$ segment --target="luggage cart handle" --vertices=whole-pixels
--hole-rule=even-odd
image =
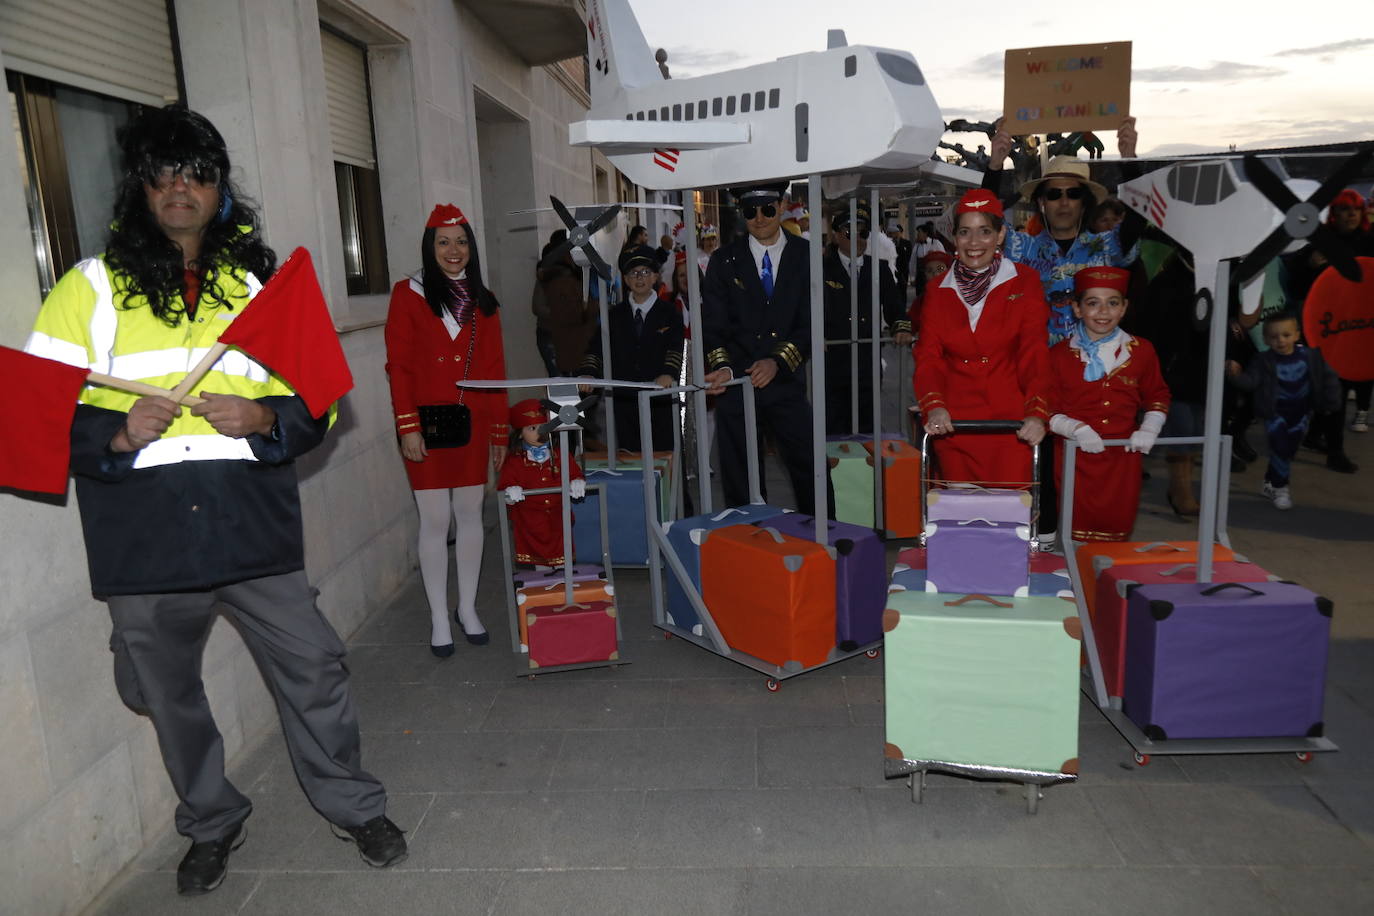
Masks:
[[[927,508],[927,497],[930,481],[928,470],[930,466],[930,444],[933,436],[913,421],[913,432],[920,431],[921,468],[919,482],[920,533],[917,538],[920,546],[924,547],[926,538],[925,530],[928,521]],[[1040,507],[1041,443],[1030,446],[1032,453],[1031,509],[1029,538],[1031,551],[1038,550],[1038,531]],[[1015,431],[1020,429],[1025,420],[952,420],[953,432],[1006,431]]]

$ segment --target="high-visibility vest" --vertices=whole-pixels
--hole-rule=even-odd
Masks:
[[[30,353],[91,370],[168,389],[173,388],[200,362],[230,322],[239,315],[263,285],[250,273],[221,274],[216,280],[227,301],[214,300],[202,293],[193,319],[183,317],[174,328],[155,316],[142,296],[125,296],[123,278],[110,270],[102,258],[88,258],[64,274],[44,302],[25,348]],[[247,440],[222,436],[205,420],[184,407],[161,438],[141,450],[134,462],[135,469],[196,460],[256,460]],[[231,349],[217,361],[196,390],[252,398],[295,394],[285,381],[240,351]],[[88,384],[81,393],[79,402],[126,413],[141,396],[102,386]]]

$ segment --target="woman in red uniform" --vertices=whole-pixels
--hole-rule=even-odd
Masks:
[[[1051,348],[1050,431],[1076,441],[1080,449],[1075,464],[1075,493],[1072,537],[1076,540],[1121,541],[1128,539],[1136,519],[1141,483],[1141,454],[1149,452],[1163,425],[1171,399],[1153,345],[1118,328],[1126,309],[1130,271],[1114,267],[1087,267],[1076,273],[1073,311],[1078,320],[1071,335]],[[1104,450],[1103,439],[1129,439],[1131,444],[1123,450]],[[1055,467],[1056,483],[1062,479],[1062,468]]]
[[[419,511],[419,561],[432,622],[431,651],[440,658],[453,655],[454,648],[447,607],[447,536],[450,512],[456,525],[457,607],[454,614],[468,642],[479,646],[490,640],[475,611],[475,601],[483,547],[482,508],[485,485],[504,459],[507,448],[506,406],[504,392],[458,388],[458,381],[506,378],[498,300],[483,284],[473,229],[456,205],[438,205],[428,219],[421,243],[422,270],[393,287],[385,334],[388,374],[400,448]],[[467,444],[459,447],[429,447],[421,431],[420,407],[461,404],[469,408],[471,433]]]
[[[926,432],[939,437],[934,444],[943,480],[1005,485],[1030,481],[1030,448],[1045,436],[1048,353],[1044,330],[1049,315],[1037,273],[1003,258],[1000,249],[1006,235],[1002,206],[992,193],[981,189],[968,192],[955,207],[956,259],[952,270],[930,283],[923,298],[914,377],[915,394]],[[1023,419],[1015,434],[953,431],[956,421]]]

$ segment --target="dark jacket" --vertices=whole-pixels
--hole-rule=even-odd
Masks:
[[[857,278],[858,296],[857,332],[852,334],[850,321],[851,309],[850,275],[834,245],[827,247],[823,261],[825,339],[832,340],[858,338],[871,338],[871,282],[872,256],[864,255]],[[904,309],[903,297],[889,269],[879,270],[879,301],[882,315],[893,333],[901,331],[911,332],[912,328]],[[846,353],[848,348],[829,348],[827,354],[843,349]]]
[[[1227,378],[1231,383],[1244,390],[1253,392],[1252,402],[1255,415],[1263,419],[1275,416],[1278,390],[1277,359],[1271,350],[1257,353],[1241,375]],[[1342,391],[1339,378],[1322,357],[1320,350],[1299,345],[1296,352],[1305,358],[1315,411],[1328,414],[1341,408]]]
[[[774,290],[771,298],[765,296],[746,233],[712,254],[702,288],[703,340],[707,372],[729,366],[737,379],[757,360],[773,357],[780,367],[775,383],[780,390],[804,384],[803,367],[810,354],[810,290],[808,241],[784,231],[785,247],[774,272]],[[762,397],[774,384],[759,391]]]
[[[611,377],[616,380],[651,382],[663,374],[678,380],[681,371],[683,356],[684,328],[682,317],[672,302],[658,297],[646,313],[641,337],[635,334],[633,310],[627,300],[609,309],[607,316],[610,345]],[[602,336],[599,332],[593,335],[577,375],[604,378]],[[625,394],[633,400],[636,392],[630,391]]]

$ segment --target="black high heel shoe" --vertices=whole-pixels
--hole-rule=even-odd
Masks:
[[[430,648],[433,655],[439,658],[447,658],[453,656],[455,652],[455,647],[454,643],[450,643],[443,645],[431,645]]]
[[[487,645],[490,640],[490,633],[484,630],[481,634],[469,634],[464,627],[455,608],[454,615],[454,619],[469,644],[477,646]]]

